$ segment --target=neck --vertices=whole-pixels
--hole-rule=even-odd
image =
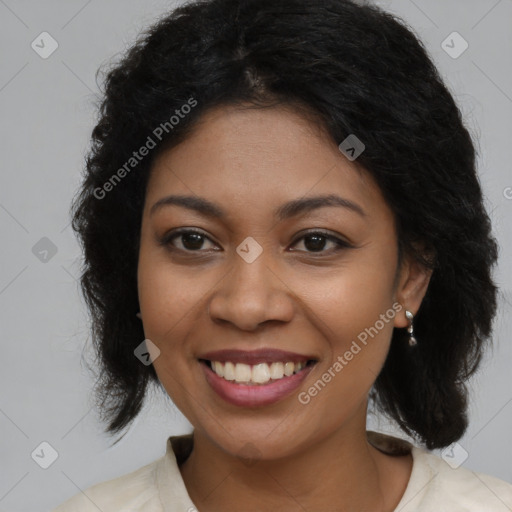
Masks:
[[[348,430],[341,429],[302,450],[285,458],[245,462],[224,451],[202,433],[195,431],[193,451],[180,470],[190,496],[201,512],[205,512],[276,509],[284,512],[302,510],[321,511],[332,510],[334,503],[336,511],[371,510],[377,512],[386,512],[396,505],[401,495],[386,498],[381,489],[387,489],[390,483],[385,474],[384,460],[387,456],[378,451],[367,442],[365,423],[362,428]]]

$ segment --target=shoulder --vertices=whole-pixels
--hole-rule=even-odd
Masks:
[[[512,512],[512,484],[492,476],[477,472],[455,463],[452,456],[453,452],[447,450],[443,452],[443,458],[423,448],[412,444],[406,440],[375,431],[367,431],[368,439],[372,445],[389,455],[399,456],[412,452],[413,460],[412,471],[405,491],[399,503],[394,512]]]
[[[450,510],[450,512],[480,512],[484,510],[488,512],[510,512],[512,508],[512,484],[506,482],[495,477],[474,471],[463,466],[453,467],[443,458],[418,447],[414,447],[413,452],[414,462],[413,473],[416,469],[416,475],[411,475],[411,485],[415,485],[417,489],[410,489],[414,492],[419,492],[420,499],[415,510],[428,512],[432,510]],[[423,486],[423,492],[418,488]]]
[[[57,507],[51,512],[96,512],[100,511],[105,512],[158,512],[162,511],[156,480],[157,467],[162,463],[162,457],[134,471],[113,479],[96,484],[75,495]]]

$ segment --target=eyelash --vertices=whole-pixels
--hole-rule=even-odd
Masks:
[[[337,244],[335,248],[327,251],[323,250],[318,252],[312,251],[298,251],[314,255],[328,254],[334,252],[353,247],[351,244],[324,231],[320,230],[315,230],[302,234],[302,236],[294,240],[292,245],[296,245],[301,240],[309,236],[317,235]],[[198,253],[205,252],[202,250],[191,250],[178,248],[172,245],[172,241],[182,235],[191,234],[197,234],[213,243],[214,243],[210,238],[201,231],[189,228],[179,228],[163,236],[160,242],[161,245],[173,250],[180,251],[186,253]]]

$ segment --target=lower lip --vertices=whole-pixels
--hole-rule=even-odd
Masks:
[[[219,376],[205,363],[201,362],[206,379],[209,384],[216,393],[227,402],[234,405],[244,407],[252,407],[269,405],[275,403],[289,395],[298,388],[313,368],[314,364],[308,365],[296,374],[265,384],[246,385],[227,380]]]

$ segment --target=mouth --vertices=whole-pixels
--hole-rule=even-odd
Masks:
[[[233,405],[244,407],[254,407],[272,404],[285,398],[297,389],[318,362],[316,358],[277,350],[245,351],[226,350],[205,354],[198,359],[210,387],[223,399]]]
[[[313,359],[297,362],[290,361],[282,362],[262,362],[257,364],[251,365],[243,363],[236,363],[229,361],[224,362],[220,361],[214,361],[203,359],[198,360],[204,364],[219,377],[227,381],[245,385],[256,386],[266,385],[286,378],[299,373],[303,369],[314,365],[317,361]]]

